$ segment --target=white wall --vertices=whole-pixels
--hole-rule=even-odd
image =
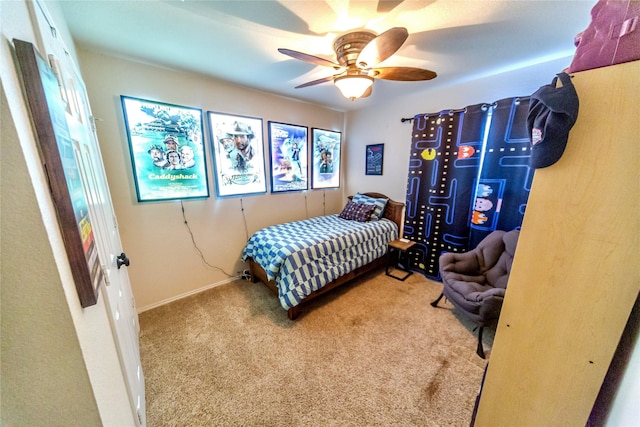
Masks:
[[[0,398],[2,402],[1,424],[30,425],[47,425],[53,416],[65,424],[77,422],[87,425],[99,423],[100,419],[81,351],[56,265],[31,182],[23,178],[29,174],[7,105],[7,100],[2,89],[0,117],[2,139],[1,164],[1,185],[2,211],[0,219],[2,238],[0,242],[1,258],[1,354],[2,382]]]
[[[127,138],[124,125],[120,96],[124,95],[203,109],[203,116],[212,111],[263,118],[264,151],[267,157],[269,152],[267,121],[274,121],[343,131],[344,113],[221,82],[201,75],[163,68],[80,49],[78,51],[94,115],[98,118],[97,131],[120,231],[123,249],[132,262],[128,269],[137,306],[140,311],[228,281],[227,274],[204,265],[195,249],[183,219],[180,201],[154,202],[137,202]],[[210,198],[202,200],[187,200],[183,202],[186,216],[198,246],[208,263],[234,276],[248,266],[239,260],[248,236],[259,229],[272,224],[339,212],[345,201],[342,189],[258,195],[220,199],[215,194],[208,124],[205,117],[205,141],[209,171]]]
[[[637,408],[640,394],[640,324],[639,297],[635,304],[618,348],[614,357],[615,362],[613,366],[617,367],[612,383],[617,384],[618,388],[613,396],[605,396],[612,399],[610,411],[605,421],[606,427],[631,426],[640,426],[640,412]],[[610,386],[605,390],[613,390]],[[609,377],[609,371],[606,376]]]
[[[640,425],[640,415],[637,408],[638,404],[638,396],[640,396],[640,347],[638,344],[640,340],[638,336],[635,339],[635,344],[621,383],[619,389],[617,390],[609,416],[606,421],[606,426],[610,427],[625,426],[635,426]]]

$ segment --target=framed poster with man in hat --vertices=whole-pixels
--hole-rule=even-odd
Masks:
[[[208,116],[214,162],[216,193],[218,197],[224,197],[254,194],[266,193],[266,180],[262,130],[262,119],[258,118],[226,114],[209,111]]]
[[[132,164],[138,202],[171,200],[209,197],[206,156],[204,147],[203,136],[202,110],[125,96],[121,96]]]

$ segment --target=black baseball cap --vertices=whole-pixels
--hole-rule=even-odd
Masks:
[[[531,137],[532,149],[530,160],[530,165],[535,168],[544,168],[552,165],[560,159],[566,147],[570,130],[577,119],[579,107],[579,101],[577,93],[569,75],[563,72],[556,75],[551,84],[542,86],[531,95],[527,120],[528,129]],[[563,85],[556,88],[558,77]]]

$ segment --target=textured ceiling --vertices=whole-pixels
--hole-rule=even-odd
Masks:
[[[466,0],[396,1],[287,1],[204,1],[200,0],[134,1],[82,1],[64,0],[60,5],[72,35],[79,46],[177,69],[197,72],[242,85],[343,110],[363,108],[388,99],[466,81],[477,77],[522,68],[525,74],[526,66],[567,57],[567,66],[575,50],[573,40],[575,35],[587,27],[594,1],[470,1]],[[294,90],[297,85],[334,74],[333,69],[302,62],[279,53],[276,48],[287,48],[336,61],[331,43],[338,34],[354,28],[365,28],[381,33],[394,26],[407,27],[410,35],[395,55],[383,62],[381,66],[410,66],[434,70],[439,76],[431,81],[405,82],[376,80],[371,97],[351,101],[343,98],[331,82]],[[560,71],[552,68],[550,74]]]

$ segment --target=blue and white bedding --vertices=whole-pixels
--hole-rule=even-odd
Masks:
[[[279,300],[284,309],[288,309],[298,305],[305,297],[337,278],[373,261],[386,253],[388,243],[398,237],[398,227],[394,222],[384,218],[377,221],[361,222],[343,219],[336,214],[271,226],[258,231],[252,235],[243,251],[243,261],[250,257],[264,269],[269,280],[273,280],[279,290]]]

